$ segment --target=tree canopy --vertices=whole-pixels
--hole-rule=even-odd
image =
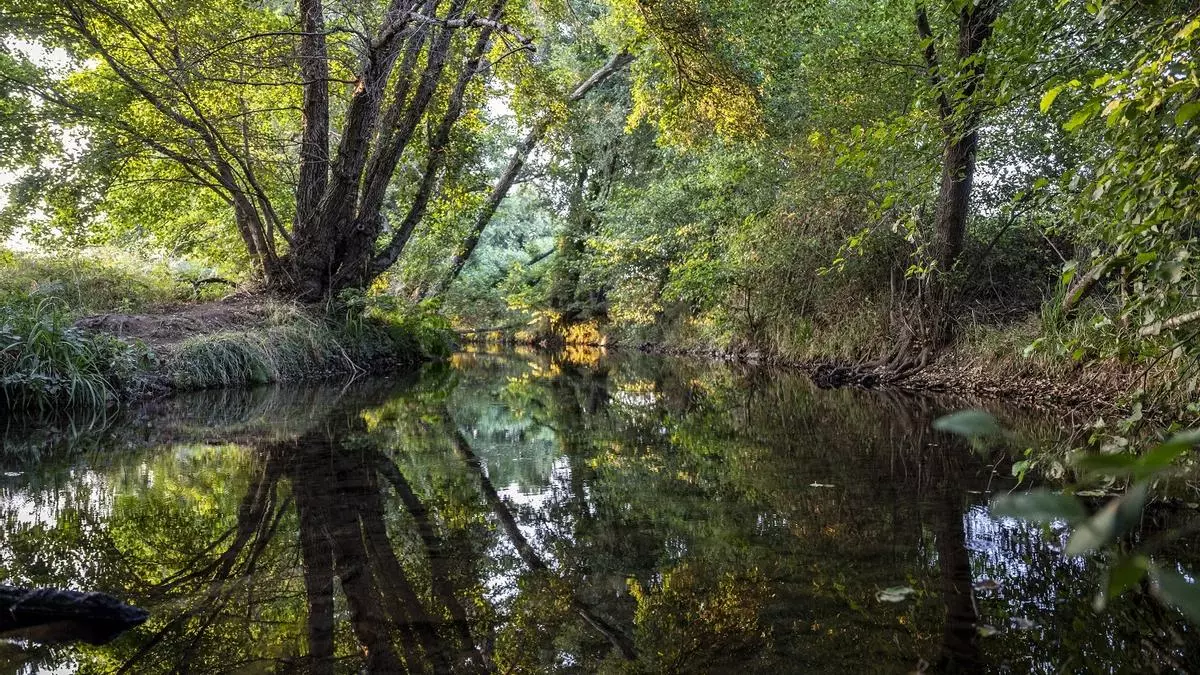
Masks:
[[[395,0],[391,3],[72,0],[0,4],[0,85],[5,93],[0,143],[10,178],[0,229],[42,246],[73,249],[98,243],[203,259],[278,292],[313,301],[365,290],[439,304],[463,327],[596,321],[627,339],[801,355],[875,360],[886,377],[905,378],[975,328],[1014,332],[1022,347],[1064,357],[1165,354],[1185,337],[1197,318],[1194,257],[1197,102],[1195,7],[1176,2],[986,0],[856,0],[838,3],[722,0]]]

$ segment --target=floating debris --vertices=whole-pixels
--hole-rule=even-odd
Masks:
[[[1013,617],[1012,622],[1015,629],[1024,631],[1034,629],[1037,625],[1035,622],[1026,617]]]
[[[977,582],[973,585],[974,590],[979,591],[989,591],[987,592],[998,590],[1002,584],[992,579],[984,579]]]
[[[876,592],[876,600],[882,602],[897,603],[902,602],[916,594],[916,590],[907,586],[895,586]]]
[[[826,484],[815,482],[809,484],[809,487],[816,488],[832,488],[836,486],[830,484]]]

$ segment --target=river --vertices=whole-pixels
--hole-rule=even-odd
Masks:
[[[0,581],[8,585],[102,591],[150,611],[149,620],[103,645],[11,637],[0,644],[0,664],[18,672],[283,672],[713,673],[1009,672],[1169,672],[1198,662],[1200,650],[1176,616],[1135,593],[1100,614],[1091,609],[1100,567],[1061,555],[1065,528],[1032,526],[988,515],[987,500],[1014,485],[1006,454],[981,451],[931,430],[930,421],[963,404],[894,393],[817,389],[799,374],[646,356],[576,350],[555,354],[495,350],[464,353],[411,377],[183,395],[116,416],[5,422],[0,479]],[[1007,421],[1043,436],[1054,431],[1054,420],[1000,410]]]

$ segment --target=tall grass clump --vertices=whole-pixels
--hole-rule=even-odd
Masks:
[[[165,373],[171,386],[180,389],[201,389],[317,379],[344,374],[379,372],[392,367],[445,356],[450,352],[449,326],[435,315],[422,313],[401,313],[386,315],[374,305],[345,306],[322,317],[294,305],[281,304],[274,307],[262,326],[193,337],[183,342],[168,355]]]
[[[342,372],[351,372],[359,368],[346,352],[336,331],[325,321],[310,316],[298,308],[283,305],[274,308],[262,326],[195,336],[184,341],[167,356],[166,375],[172,386],[182,389],[195,389],[262,384],[280,381],[312,379]]]
[[[61,302],[48,299],[9,298],[0,307],[0,404],[9,408],[49,408],[63,405],[102,408],[115,403],[133,392],[148,353],[112,336],[87,333],[68,324],[68,313]]]

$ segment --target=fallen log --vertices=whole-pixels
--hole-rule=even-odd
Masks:
[[[44,644],[54,644],[80,641],[96,645],[107,643],[122,633],[145,622],[150,615],[146,610],[126,604],[107,594],[43,588],[31,589],[0,585],[0,637],[25,639]]]

